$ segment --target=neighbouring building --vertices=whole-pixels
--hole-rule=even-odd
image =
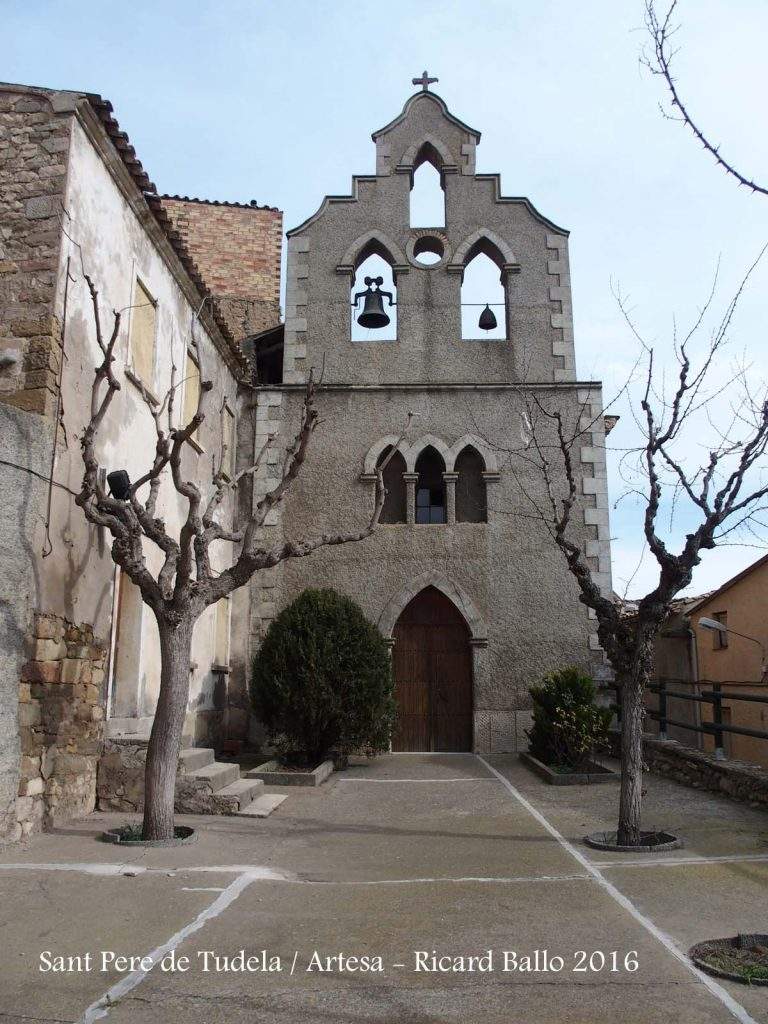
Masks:
[[[150,464],[155,442],[153,421],[142,390],[151,404],[162,400],[176,366],[178,420],[196,408],[201,362],[214,383],[215,416],[205,421],[184,455],[184,472],[199,480],[210,479],[212,458],[219,458],[226,443],[234,472],[239,414],[250,371],[241,346],[245,335],[279,321],[281,213],[255,204],[216,203],[158,195],[107,102],[96,95],[0,84],[0,611],[0,835],[18,836],[94,808],[96,768],[106,738],[127,733],[147,738],[159,683],[156,625],[133,584],[114,568],[105,532],[88,525],[74,501],[83,476],[79,439],[90,412],[91,389],[98,351],[86,272],[98,288],[104,329],[111,330],[112,310],[123,311],[115,370],[122,385],[99,438],[103,466],[127,469],[132,478]],[[207,611],[196,626],[187,731],[189,742],[216,744],[248,733],[244,680],[245,656],[231,656],[230,645],[239,620],[248,621],[246,593]],[[171,529],[182,512],[177,494],[166,480],[158,502]],[[147,562],[155,569],[160,552],[147,548]],[[217,555],[223,562],[228,553],[223,543]]]
[[[666,682],[669,688],[695,696],[712,693],[712,684],[719,684],[722,691],[722,720],[725,725],[768,733],[768,704],[750,698],[768,697],[768,678],[766,660],[768,649],[768,556],[763,556],[714,591],[700,597],[680,601],[660,633],[656,646],[656,678]],[[728,757],[768,767],[768,739],[734,733],[724,735],[724,750]],[[668,698],[668,717],[698,726],[712,721],[712,704],[707,701],[687,701],[682,698]],[[713,737],[671,725],[667,735],[687,745],[711,752],[715,746]],[[699,624],[702,618],[719,621],[729,629],[728,633],[706,629]],[[649,706],[657,710],[658,698],[649,694]]]
[[[381,528],[364,543],[322,549],[309,558],[288,561],[253,580],[251,608],[254,647],[277,612],[308,586],[331,586],[354,598],[392,644],[400,725],[393,741],[395,750],[507,751],[516,749],[530,720],[528,687],[549,670],[573,663],[607,674],[594,620],[578,599],[576,586],[543,524],[524,514],[523,489],[540,493],[541,481],[522,461],[512,469],[504,452],[525,442],[529,399],[533,393],[584,426],[575,468],[579,491],[577,532],[605,594],[611,593],[604,433],[600,384],[576,379],[567,232],[538,211],[528,199],[503,195],[498,174],[477,173],[475,159],[480,133],[455,116],[425,82],[394,120],[373,134],[376,173],[353,177],[351,194],[326,196],[316,213],[288,233],[285,325],[252,336],[259,385],[253,449],[278,430],[284,445],[294,436],[308,373],[322,374],[323,386],[318,398],[321,420],[306,467],[266,531],[274,539],[362,527],[372,514],[376,467],[394,445],[410,411],[415,415],[410,434],[385,471],[388,494]],[[410,201],[415,178],[427,164],[439,175],[443,205],[431,227],[413,224]],[[462,285],[475,259],[490,259],[494,269],[494,306],[465,310]],[[278,453],[256,481],[265,490],[280,470]]]

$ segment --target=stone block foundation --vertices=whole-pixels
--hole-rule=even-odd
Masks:
[[[96,797],[96,770],[102,746],[104,712],[103,687],[105,672],[105,646],[93,636],[92,628],[87,624],[76,625],[58,616],[37,614],[27,641],[30,658],[22,669],[19,691],[19,727],[21,754],[19,791],[16,803],[16,825],[11,838],[16,840],[90,812],[94,809]]]

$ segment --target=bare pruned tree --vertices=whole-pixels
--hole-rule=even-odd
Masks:
[[[750,388],[744,368],[738,369],[723,382],[714,377],[746,277],[696,362],[691,353],[713,299],[714,290],[684,338],[671,340],[678,365],[672,386],[667,390],[652,347],[639,335],[620,295],[619,304],[641,347],[633,378],[624,387],[642,441],[622,453],[621,467],[631,493],[643,504],[642,531],[644,543],[658,570],[655,585],[637,603],[637,614],[628,619],[612,595],[602,593],[593,575],[583,540],[584,528],[575,515],[581,504],[579,458],[582,445],[591,444],[597,421],[588,414],[586,403],[568,410],[533,391],[525,402],[526,438],[519,447],[507,451],[528,515],[540,520],[563,555],[580,591],[580,601],[595,612],[599,639],[614,668],[621,695],[621,751],[622,771],[617,842],[629,846],[641,843],[643,697],[653,669],[655,637],[676,595],[688,585],[703,551],[727,542],[738,529],[763,531],[768,489],[766,450],[768,443],[768,392],[762,384],[759,396]],[[683,516],[685,540],[674,550],[667,516]],[[730,406],[725,426],[716,425],[713,404]],[[704,442],[708,428],[711,444]]]
[[[108,529],[112,537],[112,559],[140,590],[143,601],[151,608],[158,626],[161,657],[160,690],[147,751],[143,838],[162,841],[173,836],[175,778],[189,691],[191,642],[194,624],[205,609],[247,583],[258,572],[288,559],[304,557],[321,547],[362,541],[376,530],[385,499],[383,471],[405,436],[410,418],[400,439],[377,468],[374,510],[367,524],[357,531],[330,533],[263,546],[260,531],[270,511],[279,505],[299,474],[319,421],[315,403],[317,386],[311,374],[306,387],[298,431],[288,447],[276,485],[252,508],[243,528],[231,529],[216,518],[225,495],[255,474],[275,438],[269,436],[253,462],[229,480],[224,470],[225,451],[208,487],[187,478],[181,466],[184,448],[206,418],[213,385],[200,361],[200,389],[196,411],[186,425],[174,425],[175,369],[163,401],[157,406],[143,393],[157,431],[153,464],[130,486],[124,501],[110,495],[102,485],[98,449],[99,433],[120,385],[113,368],[122,315],[114,311],[109,336],[104,334],[98,292],[91,278],[84,273],[91,300],[96,339],[102,357],[93,378],[90,418],[81,438],[84,473],[82,487],[76,501],[90,523]],[[163,474],[168,472],[174,488],[187,505],[178,536],[172,536],[156,508]],[[234,544],[236,554],[231,565],[219,573],[212,571],[210,549],[217,540]],[[156,576],[148,569],[144,546],[147,541],[159,548],[164,559]],[[197,345],[198,361],[203,356]]]
[[[650,38],[651,47],[642,53],[641,62],[653,75],[660,76],[664,81],[670,96],[671,112],[660,106],[665,117],[683,122],[690,129],[701,144],[723,170],[741,185],[756,193],[768,196],[768,189],[740,170],[720,152],[720,146],[714,144],[692,116],[682,98],[672,68],[677,51],[672,48],[674,36],[680,28],[674,21],[678,0],[673,0],[663,17],[657,12],[655,0],[645,0],[645,26]]]

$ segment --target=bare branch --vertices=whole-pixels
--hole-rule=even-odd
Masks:
[[[663,78],[669,91],[672,108],[679,112],[680,118],[672,117],[687,125],[704,148],[727,174],[736,179],[738,183],[756,193],[768,196],[768,188],[762,186],[740,171],[720,154],[720,147],[713,144],[697,124],[682,101],[672,69],[675,53],[670,51],[670,40],[680,27],[672,25],[672,20],[677,4],[677,0],[673,0],[664,17],[660,17],[656,9],[655,0],[646,0],[645,17],[645,24],[652,43],[652,55],[644,54],[640,60],[653,74]]]

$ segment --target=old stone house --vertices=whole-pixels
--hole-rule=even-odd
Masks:
[[[189,416],[196,406],[201,362],[214,383],[215,416],[204,423],[186,452],[184,469],[193,479],[210,480],[212,459],[222,454],[235,466],[240,381],[250,378],[240,343],[244,336],[278,322],[282,216],[276,209],[251,205],[209,203],[158,195],[107,102],[95,95],[6,85],[0,86],[0,647],[0,834],[15,836],[94,808],[97,763],[106,736],[125,733],[147,736],[159,684],[157,629],[133,584],[111,562],[108,538],[87,523],[74,502],[83,474],[79,438],[90,412],[90,396],[97,351],[86,272],[99,290],[105,330],[115,309],[124,317],[115,364],[122,387],[101,433],[101,456],[105,467],[126,469],[133,480],[150,465],[155,443],[153,422],[142,391],[155,403],[169,388],[172,363],[178,370],[177,417]],[[246,734],[246,701],[227,685],[233,619],[245,612],[224,602],[201,618],[195,631],[187,733],[191,742],[219,742],[230,733]],[[177,525],[182,506],[167,480],[158,501],[171,530]],[[159,552],[146,550],[153,569]]]
[[[96,350],[84,270],[98,283],[105,310],[124,310],[118,369],[123,385],[103,443],[103,464],[135,473],[154,449],[152,421],[141,390],[157,398],[168,387],[172,364],[185,369],[180,415],[194,404],[201,357],[215,385],[217,417],[205,423],[186,455],[188,472],[204,480],[225,443],[234,465],[248,465],[269,435],[277,437],[253,484],[256,497],[272,485],[296,425],[309,370],[322,371],[321,424],[298,484],[264,529],[273,539],[365,524],[373,507],[375,469],[413,412],[411,431],[386,469],[387,499],[381,528],[369,540],[282,564],[200,620],[195,631],[187,741],[211,746],[261,740],[258,724],[249,721],[246,679],[250,658],[274,615],[306,586],[332,586],[352,596],[392,644],[400,719],[394,749],[499,751],[516,749],[529,718],[527,687],[545,671],[570,662],[606,671],[595,628],[542,524],[520,515],[521,491],[538,485],[523,467],[512,468],[507,452],[526,436],[526,402],[533,393],[587,424],[578,452],[579,533],[604,592],[610,593],[609,534],[600,385],[576,380],[567,234],[524,199],[503,195],[499,176],[475,171],[479,133],[451,114],[426,81],[395,119],[374,134],[376,174],[354,177],[351,195],[326,197],[316,214],[288,233],[286,321],[279,320],[281,216],[277,209],[158,195],[106,102],[97,96],[14,86],[0,86],[0,517],[0,834],[19,835],[93,808],[98,760],[109,737],[147,737],[159,682],[156,632],[132,585],[114,570],[105,536],[86,524],[74,501],[82,475],[78,436],[87,418]],[[414,223],[411,200],[415,180],[427,167],[440,177],[440,208],[431,227]],[[477,259],[492,261],[495,293],[483,315],[462,294]],[[164,512],[171,527],[179,513],[175,492],[168,488]]]

